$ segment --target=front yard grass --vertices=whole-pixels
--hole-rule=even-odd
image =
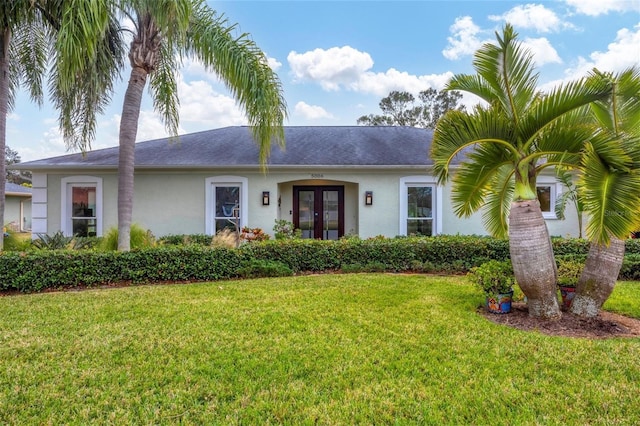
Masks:
[[[149,286],[0,297],[0,424],[280,424],[630,424],[640,419],[640,401],[638,397],[640,338],[598,340],[552,337],[496,325],[476,313],[483,295],[461,277],[380,274],[306,276],[184,285]],[[640,318],[640,283],[620,282],[607,307]]]

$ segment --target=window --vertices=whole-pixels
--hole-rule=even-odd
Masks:
[[[247,178],[235,176],[219,176],[205,179],[206,192],[205,199],[206,234],[214,235],[224,229],[228,229],[235,231],[237,225],[240,228],[246,226],[248,217],[247,206],[248,199],[247,192]]]
[[[426,176],[413,176],[400,179],[400,235],[420,235],[429,236],[437,234],[441,232],[441,225],[438,220],[440,216],[441,204],[441,189],[437,186],[434,178]]]
[[[102,178],[87,176],[76,176],[62,179],[61,222],[61,229],[64,235],[69,236],[75,235],[84,237],[91,236],[98,236],[102,235]]]
[[[557,197],[561,192],[561,184],[556,182],[554,178],[543,177],[538,179],[537,186],[536,184],[537,195],[544,218],[549,219],[556,219],[555,206]]]

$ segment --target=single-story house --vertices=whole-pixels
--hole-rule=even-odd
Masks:
[[[376,236],[455,234],[485,234],[479,213],[469,218],[457,218],[450,204],[450,185],[438,185],[432,171],[432,160],[428,157],[433,132],[424,129],[392,126],[285,126],[286,149],[273,146],[266,170],[262,169],[258,161],[258,149],[247,126],[235,126],[182,135],[177,140],[163,139],[136,143],[135,152],[135,180],[133,221],[157,236],[172,234],[214,234],[222,229],[237,225],[258,228],[272,234],[276,219],[293,222],[306,238],[336,239],[349,233],[365,238]],[[34,235],[61,231],[65,234],[102,235],[108,228],[117,227],[117,185],[118,147],[92,151],[21,163],[11,167],[31,171],[33,175],[32,231]],[[539,192],[551,235],[577,235],[577,222],[568,211],[566,220],[556,220],[553,210],[554,200],[563,189],[551,174],[538,179]]]
[[[14,183],[6,182],[5,187],[5,199],[4,224],[7,229],[16,232],[24,232],[31,230],[31,212],[32,190],[31,188],[20,185]]]

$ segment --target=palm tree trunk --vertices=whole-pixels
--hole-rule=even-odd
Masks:
[[[509,234],[510,254],[516,280],[518,284],[527,298],[528,311],[530,316],[539,318],[554,319],[560,318],[561,314],[558,302],[556,285],[557,271],[549,233],[537,200],[527,200],[512,202],[509,217]]]
[[[4,227],[5,205],[6,164],[5,156],[6,148],[6,126],[8,110],[9,76],[9,55],[8,51],[11,38],[11,32],[7,27],[1,32],[0,49],[0,85],[0,151],[2,154],[2,159],[0,162],[0,226]],[[4,246],[4,232],[0,232],[0,251],[2,251]]]
[[[617,238],[612,238],[608,246],[595,243],[591,244],[585,267],[577,283],[575,296],[571,304],[570,312],[581,317],[592,318],[597,316],[601,307],[608,298],[613,290],[621,268],[624,257],[625,247],[625,241]]]
[[[133,65],[131,75],[125,95],[123,103],[122,117],[120,122],[119,143],[118,188],[118,251],[130,251],[130,231],[132,219],[133,207],[134,179],[135,149],[135,142],[137,134],[138,122],[144,88],[146,84],[147,73],[143,68]]]

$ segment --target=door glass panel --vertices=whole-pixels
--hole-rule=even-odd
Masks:
[[[298,195],[299,227],[302,232],[302,238],[315,238],[314,231],[315,225],[314,221],[315,215],[315,208],[314,203],[315,191],[311,190],[300,190]]]
[[[338,202],[339,198],[338,191],[332,190],[323,190],[323,220],[322,239],[327,240],[337,240],[339,237],[339,204]]]
[[[408,216],[411,218],[432,218],[432,187],[407,187],[408,195]]]
[[[430,219],[425,220],[409,219],[407,222],[407,235],[424,236],[429,236],[433,235],[432,232],[432,220]]]

